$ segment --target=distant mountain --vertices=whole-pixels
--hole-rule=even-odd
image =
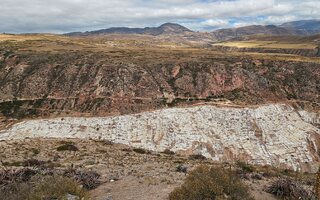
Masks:
[[[305,34],[313,34],[320,33],[320,20],[303,20],[301,21],[295,21],[282,24],[280,27],[293,30],[297,30],[304,33]]]
[[[214,37],[218,40],[226,40],[243,37],[245,36],[258,35],[278,35],[276,36],[285,35],[309,35],[316,34],[320,33],[320,20],[303,20],[301,21],[297,21],[285,23],[279,26],[271,25],[264,26],[260,25],[255,25],[229,29],[222,29],[212,32],[213,37]]]
[[[141,34],[152,35],[171,34],[180,34],[188,32],[194,32],[189,29],[185,27],[178,24],[172,23],[166,23],[158,27],[135,28],[121,27],[116,27],[94,31],[86,32],[78,32],[68,33],[64,35],[73,36],[80,36],[93,35],[114,34]]]
[[[291,35],[300,34],[299,31],[293,30],[291,30],[273,25],[261,26],[263,25],[254,25],[250,26],[247,26],[238,28],[228,29],[221,29],[213,32],[214,37],[219,40],[225,40],[242,37],[245,36],[256,35],[260,34],[265,35]]]
[[[236,28],[224,29],[217,30],[209,33],[194,32],[187,28],[178,24],[172,23],[166,23],[158,27],[135,28],[121,27],[116,27],[105,29],[98,30],[94,31],[68,33],[64,35],[71,36],[88,36],[95,35],[118,34],[140,34],[157,36],[160,35],[165,35],[169,36],[172,35],[181,36],[185,39],[190,40],[207,40],[218,41],[235,39],[242,38],[247,36],[260,35],[287,36],[305,36],[312,35],[320,33],[320,20],[304,20],[300,21],[297,21],[285,23],[279,26],[273,25],[254,25]]]

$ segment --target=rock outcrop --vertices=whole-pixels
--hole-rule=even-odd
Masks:
[[[219,161],[233,162],[237,160],[244,160],[254,164],[265,165],[271,165],[277,167],[291,168],[295,170],[310,171],[315,171],[319,163],[320,149],[320,129],[310,122],[319,122],[319,116],[304,111],[300,113],[290,106],[282,104],[274,104],[257,107],[239,108],[219,107],[208,105],[184,108],[173,108],[131,115],[95,118],[82,118],[72,117],[24,121],[14,125],[10,128],[0,131],[0,140],[7,140],[29,138],[86,138],[110,140],[117,143],[127,144],[131,146],[157,151],[163,151],[167,149],[184,154],[202,154],[209,158]]]

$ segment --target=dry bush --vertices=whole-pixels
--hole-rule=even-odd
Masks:
[[[196,160],[205,160],[206,158],[206,157],[200,154],[192,154],[194,155],[191,155],[190,154],[189,159]]]
[[[289,200],[299,200],[297,199],[304,200],[310,200],[314,199],[313,193],[311,191],[307,191],[302,185],[297,182],[292,180],[293,179],[285,178],[280,178],[280,179],[273,181],[269,187],[265,191],[271,194],[272,194],[278,198]]]
[[[36,169],[24,168],[19,169],[8,169],[0,171],[0,199],[6,199],[10,200],[21,199],[31,200],[44,199],[63,199],[61,195],[65,195],[69,194],[81,197],[85,195],[85,191],[93,189],[99,186],[101,183],[99,180],[100,176],[98,173],[91,171],[82,171],[73,169],[61,170],[63,169],[40,168]],[[41,195],[47,198],[40,198]],[[9,198],[2,198],[7,197]]]
[[[176,172],[187,173],[188,168],[185,166],[181,164],[179,164],[176,168]]]
[[[73,169],[68,169],[70,170],[66,170],[63,175],[67,177],[72,178],[81,184],[85,189],[90,190],[97,188],[101,183],[99,179],[100,177],[101,176],[97,173],[93,171],[81,171]]]
[[[103,140],[100,142],[104,145],[112,145],[115,143],[113,141],[109,140]]]
[[[252,198],[249,193],[248,187],[244,185],[238,177],[232,172],[223,168],[213,167],[203,165],[198,167],[189,174],[186,180],[182,186],[177,188],[170,194],[169,199],[172,200],[196,200],[200,199],[207,200],[223,199],[240,200],[251,200]]]
[[[50,163],[50,161],[45,161],[34,159],[30,159],[23,161],[22,164],[24,167],[44,167],[45,165]]]
[[[166,149],[161,153],[168,155],[173,155],[176,153],[168,149]]]
[[[254,167],[249,164],[248,164],[245,162],[241,161],[237,161],[237,167],[239,167],[242,171],[246,173],[250,173],[254,172]]]
[[[151,152],[147,150],[140,148],[133,148],[133,151],[140,154],[150,154]]]
[[[65,199],[67,194],[75,195],[81,198],[86,198],[86,191],[80,187],[80,185],[75,181],[69,178],[60,176],[46,176],[36,175],[31,178],[28,182],[12,182],[5,187],[1,187],[0,192],[0,199],[13,200],[23,199],[26,200],[34,200],[55,199]]]
[[[320,168],[319,168],[316,179],[314,191],[317,198],[318,199],[320,199]]]
[[[57,151],[78,151],[79,149],[73,144],[67,143],[62,145],[58,147],[57,146]]]

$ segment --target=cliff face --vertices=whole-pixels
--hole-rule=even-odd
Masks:
[[[188,154],[201,154],[218,161],[233,162],[237,160],[245,160],[253,164],[270,165],[277,167],[287,167],[295,170],[299,169],[303,171],[316,171],[319,163],[320,150],[320,129],[308,122],[318,123],[320,119],[318,115],[306,112],[299,113],[291,107],[282,104],[269,105],[251,108],[235,108],[208,106],[203,106],[184,108],[174,108],[131,115],[97,118],[81,118],[73,117],[27,121],[16,124],[10,128],[0,132],[0,140],[31,138],[81,138],[104,139],[137,147],[158,151],[169,149],[173,151]]]
[[[132,52],[113,52],[109,54],[104,53],[70,52],[66,54],[52,53],[18,53],[1,51],[0,56],[0,112],[7,117],[23,118],[33,116],[45,116],[65,114],[74,114],[78,113],[92,115],[125,114],[134,113],[194,102],[207,102],[220,98],[225,98],[240,104],[260,104],[268,102],[280,102],[289,100],[296,101],[313,108],[319,108],[319,95],[320,64],[308,62],[255,59],[248,57],[234,57],[221,54],[217,55],[185,54],[179,52],[172,55],[163,53],[138,51],[131,57]]]

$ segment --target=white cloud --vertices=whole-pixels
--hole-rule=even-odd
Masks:
[[[220,27],[221,28],[233,26],[237,26],[241,24],[255,24],[280,23],[292,20],[316,18],[320,19],[320,7],[319,0],[306,0],[302,1],[294,0],[206,0],[122,0],[120,1],[110,0],[6,0],[0,0],[0,32],[60,32],[92,30],[114,26],[125,26],[134,27],[155,26],[165,22],[175,22],[182,23],[196,30],[200,30]],[[231,23],[228,21],[236,21]]]

